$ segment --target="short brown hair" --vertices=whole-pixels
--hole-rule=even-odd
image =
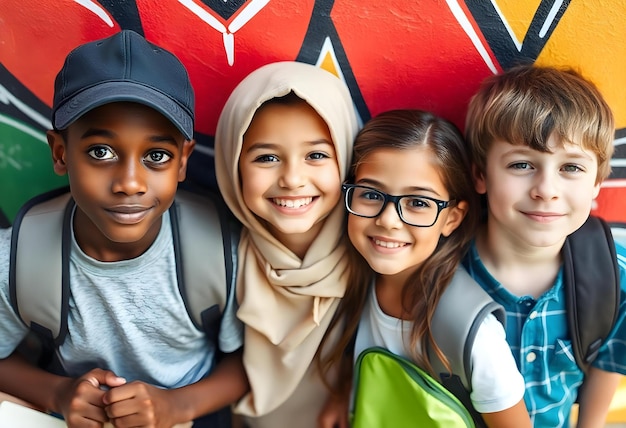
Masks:
[[[547,141],[553,133],[562,143],[578,144],[583,148],[596,154],[598,161],[597,184],[610,175],[610,161],[614,148],[614,118],[610,108],[595,85],[571,69],[560,69],[529,64],[515,67],[501,74],[488,77],[470,101],[466,121],[465,134],[471,149],[473,162],[479,172],[485,173],[487,152],[494,141],[501,140],[517,145],[525,145],[542,152],[550,152]]]

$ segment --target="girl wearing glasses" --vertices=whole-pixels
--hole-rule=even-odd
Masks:
[[[354,269],[352,282],[338,312],[345,315],[345,332],[330,358],[320,360],[323,368],[343,359],[347,349],[354,347],[353,359],[366,349],[378,346],[409,359],[433,374],[431,365],[423,350],[431,349],[441,357],[442,353],[431,335],[431,321],[439,300],[456,271],[462,268],[459,263],[477,226],[479,211],[477,196],[473,188],[469,157],[458,129],[451,123],[430,113],[417,110],[397,110],[384,113],[369,121],[356,137],[349,181],[343,184],[345,206],[348,213],[347,230],[355,251],[351,254],[353,266],[363,265],[363,269]],[[503,326],[493,315],[489,315],[479,328],[472,352],[471,402],[489,427],[529,427],[530,423],[523,400],[524,384],[507,343]],[[348,412],[351,380],[345,379],[344,388],[338,387],[339,400],[329,401],[320,418],[320,427],[348,427]]]

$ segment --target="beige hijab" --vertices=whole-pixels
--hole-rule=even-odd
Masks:
[[[340,203],[324,221],[323,228],[302,260],[289,250],[271,234],[245,205],[242,197],[238,166],[243,137],[256,111],[264,102],[293,92],[312,106],[328,125],[335,147],[341,179],[344,179],[351,159],[352,143],[358,129],[357,121],[349,91],[339,78],[325,70],[312,65],[296,62],[278,62],[261,67],[246,77],[235,89],[229,98],[219,118],[215,141],[215,156],[217,180],[225,201],[244,227],[239,248],[239,272],[237,286],[240,308],[237,315],[245,324],[244,363],[252,390],[237,405],[237,412],[252,416],[261,416],[277,408],[290,396],[307,371],[347,284],[347,262],[344,256],[346,249],[342,243],[344,208]]]

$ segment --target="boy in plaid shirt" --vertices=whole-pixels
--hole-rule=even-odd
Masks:
[[[610,173],[609,162],[613,152],[614,120],[610,109],[595,86],[575,72],[526,64],[487,79],[470,102],[466,125],[466,134],[472,153],[476,191],[487,196],[487,221],[479,230],[464,263],[470,273],[507,311],[507,338],[526,384],[525,402],[535,427],[569,427],[572,404],[580,402],[578,427],[603,426],[613,394],[626,368],[626,249],[616,244],[620,270],[621,304],[617,321],[586,375],[574,359],[566,312],[561,251],[566,237],[580,227],[590,214],[593,199],[597,196],[602,182]]]

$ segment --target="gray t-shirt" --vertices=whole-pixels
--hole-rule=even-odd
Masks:
[[[64,343],[56,352],[68,376],[79,376],[96,367],[111,370],[129,381],[139,380],[164,388],[181,387],[195,382],[206,376],[212,369],[216,344],[210,343],[203,332],[198,330],[190,319],[178,289],[169,214],[165,212],[161,229],[153,245],[142,255],[134,259],[115,262],[100,262],[84,254],[72,235],[72,248],[70,260],[70,292],[67,336]],[[9,356],[27,333],[27,329],[14,312],[9,300],[8,281],[10,234],[8,230],[0,230],[0,338],[0,359]],[[225,309],[219,334],[219,348],[224,352],[231,352],[243,345],[243,328],[236,316],[235,294],[233,289]],[[37,268],[37,262],[33,260],[33,268]]]

